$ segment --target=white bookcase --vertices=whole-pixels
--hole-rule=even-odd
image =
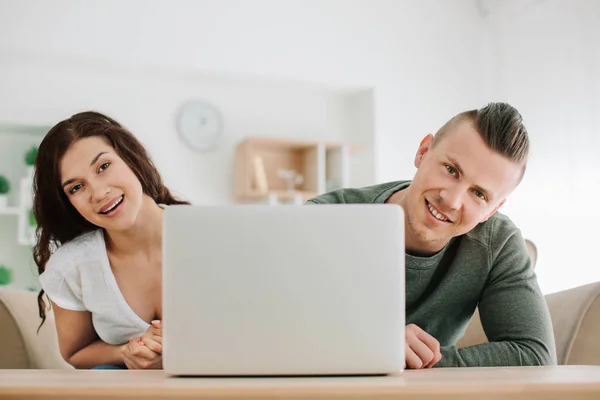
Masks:
[[[0,265],[11,269],[13,273],[13,280],[12,287],[38,289],[37,274],[32,255],[32,248],[34,244],[35,227],[31,225],[29,216],[32,205],[32,177],[31,168],[25,164],[25,155],[33,146],[37,147],[50,128],[49,126],[0,123],[0,174],[7,178],[10,185],[7,208],[0,208]]]

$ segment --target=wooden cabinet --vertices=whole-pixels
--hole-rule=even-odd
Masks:
[[[363,146],[346,143],[338,143],[271,138],[251,137],[238,144],[236,150],[234,180],[236,201],[240,203],[258,203],[279,204],[284,203],[301,204],[312,197],[339,188],[348,187],[350,172],[350,157],[354,152],[362,150]]]

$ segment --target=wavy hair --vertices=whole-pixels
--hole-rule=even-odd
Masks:
[[[99,227],[84,219],[70,202],[61,187],[60,166],[61,159],[69,148],[80,139],[92,137],[101,137],[109,143],[134,173],[141,183],[143,193],[149,196],[158,204],[172,205],[177,204],[190,204],[189,202],[176,199],[164,184],[158,171],[144,147],[133,134],[112,118],[97,112],[89,111],[76,114],[52,127],[41,142],[35,162],[35,172],[33,182],[33,213],[38,225],[36,229],[36,243],[32,252],[39,274],[43,273],[48,260],[55,249],[75,238]],[[42,288],[38,296],[38,308],[42,326],[45,320],[48,307],[43,299],[44,292]]]

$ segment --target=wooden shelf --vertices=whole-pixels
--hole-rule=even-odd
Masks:
[[[349,155],[365,148],[360,145],[340,143],[257,137],[251,137],[241,142],[236,149],[235,164],[234,189],[236,200],[243,203],[247,202],[266,201],[270,204],[303,202],[315,196],[334,189],[348,186],[349,168]],[[292,183],[294,177],[299,177],[296,182]]]

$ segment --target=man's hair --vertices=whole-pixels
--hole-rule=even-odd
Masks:
[[[475,128],[489,148],[513,161],[525,166],[527,162],[529,150],[529,140],[527,131],[524,125],[522,116],[517,109],[506,103],[497,102],[495,103],[490,103],[481,109],[465,111],[455,116],[440,128],[434,137],[434,144],[440,141],[443,136],[464,121],[469,121],[473,123]]]

